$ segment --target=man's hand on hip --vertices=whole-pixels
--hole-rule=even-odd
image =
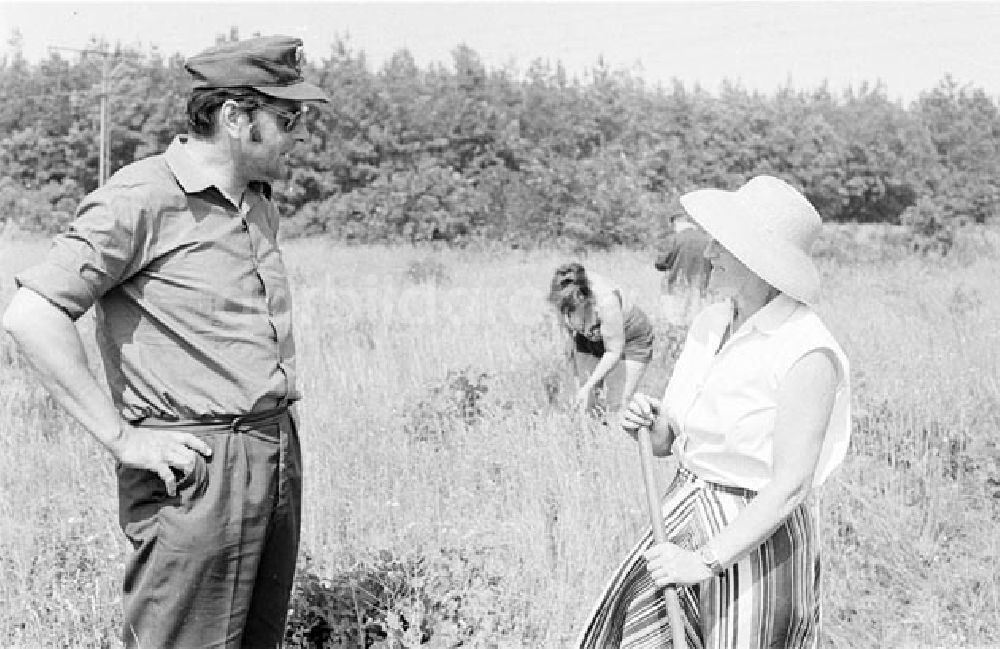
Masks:
[[[194,470],[197,452],[206,457],[211,455],[211,448],[203,441],[196,436],[189,433],[169,431],[140,431],[127,424],[122,424],[118,436],[108,444],[108,448],[117,461],[126,467],[149,470],[157,474],[163,481],[168,495],[172,497],[176,494],[176,479],[174,468],[185,475]]]

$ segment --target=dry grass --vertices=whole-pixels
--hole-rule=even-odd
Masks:
[[[568,645],[607,575],[643,525],[640,476],[632,443],[603,429],[585,433],[550,396],[563,378],[554,332],[542,299],[549,272],[566,257],[553,252],[486,252],[332,247],[322,241],[288,243],[285,256],[294,284],[307,474],[303,549],[311,558],[310,573],[331,582],[386,554],[406,561],[461,556],[453,572],[439,574],[436,588],[462,604],[462,621],[478,625],[464,646],[559,647]],[[824,495],[826,645],[832,647],[927,647],[992,646],[1000,643],[996,526],[1000,511],[1000,474],[993,437],[1000,426],[999,260],[994,256],[960,264],[913,260],[875,265],[828,265],[826,300],[821,310],[854,362],[856,419],[853,452]],[[119,582],[126,543],[117,528],[113,471],[105,454],[42,394],[3,337],[0,347],[0,647],[118,647]],[[658,279],[648,255],[619,252],[591,255],[586,264],[628,282],[649,314],[657,313]],[[45,245],[23,241],[0,243],[0,305],[10,299],[12,272],[36,258]],[[643,387],[656,392],[667,380],[664,358]],[[470,401],[471,384],[488,388]],[[434,646],[446,646],[443,627]]]

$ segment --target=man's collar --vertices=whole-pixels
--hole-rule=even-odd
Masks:
[[[188,138],[186,135],[177,135],[171,143],[165,153],[165,157],[167,164],[185,193],[192,194],[199,193],[215,185],[191,157],[185,149]]]
[[[184,192],[188,194],[196,194],[213,187],[218,190],[218,186],[203,169],[190,155],[185,148],[189,136],[181,134],[176,136],[169,146],[165,153],[167,164]],[[272,192],[270,184],[262,181],[251,181],[248,185],[248,190],[261,195],[266,199],[270,200]]]

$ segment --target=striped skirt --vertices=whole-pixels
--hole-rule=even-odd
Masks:
[[[801,504],[769,539],[720,574],[700,584],[676,589],[683,613],[688,647],[692,649],[817,648],[820,619],[820,585],[819,542],[813,505]],[[671,632],[663,598],[647,572],[642,553],[653,544],[649,530],[628,555],[603,592],[577,644],[580,649],[658,649],[671,647]],[[668,541],[690,550],[698,548],[736,518],[756,494],[752,491],[709,483],[681,468],[664,496],[662,508]]]

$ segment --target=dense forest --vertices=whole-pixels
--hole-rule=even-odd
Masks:
[[[643,245],[664,232],[663,213],[679,193],[702,186],[734,188],[752,175],[772,172],[798,185],[828,221],[902,224],[930,239],[968,224],[987,222],[1000,204],[1000,117],[997,104],[985,91],[944,78],[908,106],[889,99],[884,86],[873,84],[845,90],[783,88],[765,95],[732,83],[712,91],[680,84],[651,87],[633,73],[613,69],[599,59],[583,78],[570,78],[560,65],[535,60],[526,70],[488,69],[469,46],[455,46],[450,64],[420,68],[404,49],[376,69],[338,38],[327,50],[313,42],[304,74],[332,95],[332,106],[310,113],[312,139],[296,153],[300,160],[291,183],[276,189],[291,234],[326,234],[345,241],[374,242],[441,240],[458,243],[484,239],[519,246],[564,242],[582,246]],[[181,56],[131,51],[95,40],[89,48],[106,54],[53,53],[37,64],[24,60],[15,30],[0,64],[0,220],[27,230],[51,232],[65,224],[79,199],[98,184],[100,97],[106,82],[109,171],[166,148],[175,133],[186,131],[184,110],[189,84]]]

